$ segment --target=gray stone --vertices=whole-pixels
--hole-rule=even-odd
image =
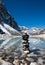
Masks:
[[[32,52],[33,53],[27,54],[27,57],[36,56],[34,57],[38,56]]]
[[[31,62],[30,65],[39,65],[35,62]]]
[[[14,60],[13,64],[15,65],[19,65],[19,60],[17,59],[15,60]]]
[[[19,65],[24,65],[22,63]]]
[[[5,61],[1,61],[1,65],[13,65],[10,63]]]
[[[0,58],[0,65],[13,65],[9,62],[5,62],[7,61],[2,60],[1,56]]]
[[[43,60],[40,56],[40,58],[38,58],[38,63],[43,65]]]
[[[34,62],[34,59],[32,58],[26,58],[27,61]]]

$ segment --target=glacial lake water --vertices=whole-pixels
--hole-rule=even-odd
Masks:
[[[0,40],[0,48],[5,49],[11,49],[15,50],[18,49],[22,49],[23,45],[22,43],[22,39],[20,38],[11,38],[4,40]],[[45,39],[43,38],[29,38],[29,45],[30,49],[36,48],[37,49],[41,48],[45,48]]]

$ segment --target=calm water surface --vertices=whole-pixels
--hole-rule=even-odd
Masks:
[[[7,49],[11,48],[12,49],[16,50],[17,49],[22,49],[22,45],[23,47],[22,43],[22,39],[20,38],[11,38],[4,40],[0,40],[0,48]],[[45,48],[45,39],[43,38],[39,39],[41,38],[29,38],[29,45],[30,49],[37,48],[35,49],[41,48]]]

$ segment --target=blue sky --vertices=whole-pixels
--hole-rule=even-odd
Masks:
[[[18,24],[18,25],[23,26],[30,27],[28,28],[34,27],[45,28],[45,0],[3,0],[4,3],[6,8],[7,8],[10,13],[14,18]]]

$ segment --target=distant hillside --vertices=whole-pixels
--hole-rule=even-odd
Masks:
[[[30,29],[24,26],[22,26],[21,29],[23,33],[28,33],[30,35],[34,35],[45,34],[45,29],[37,28],[36,27],[30,28]]]

